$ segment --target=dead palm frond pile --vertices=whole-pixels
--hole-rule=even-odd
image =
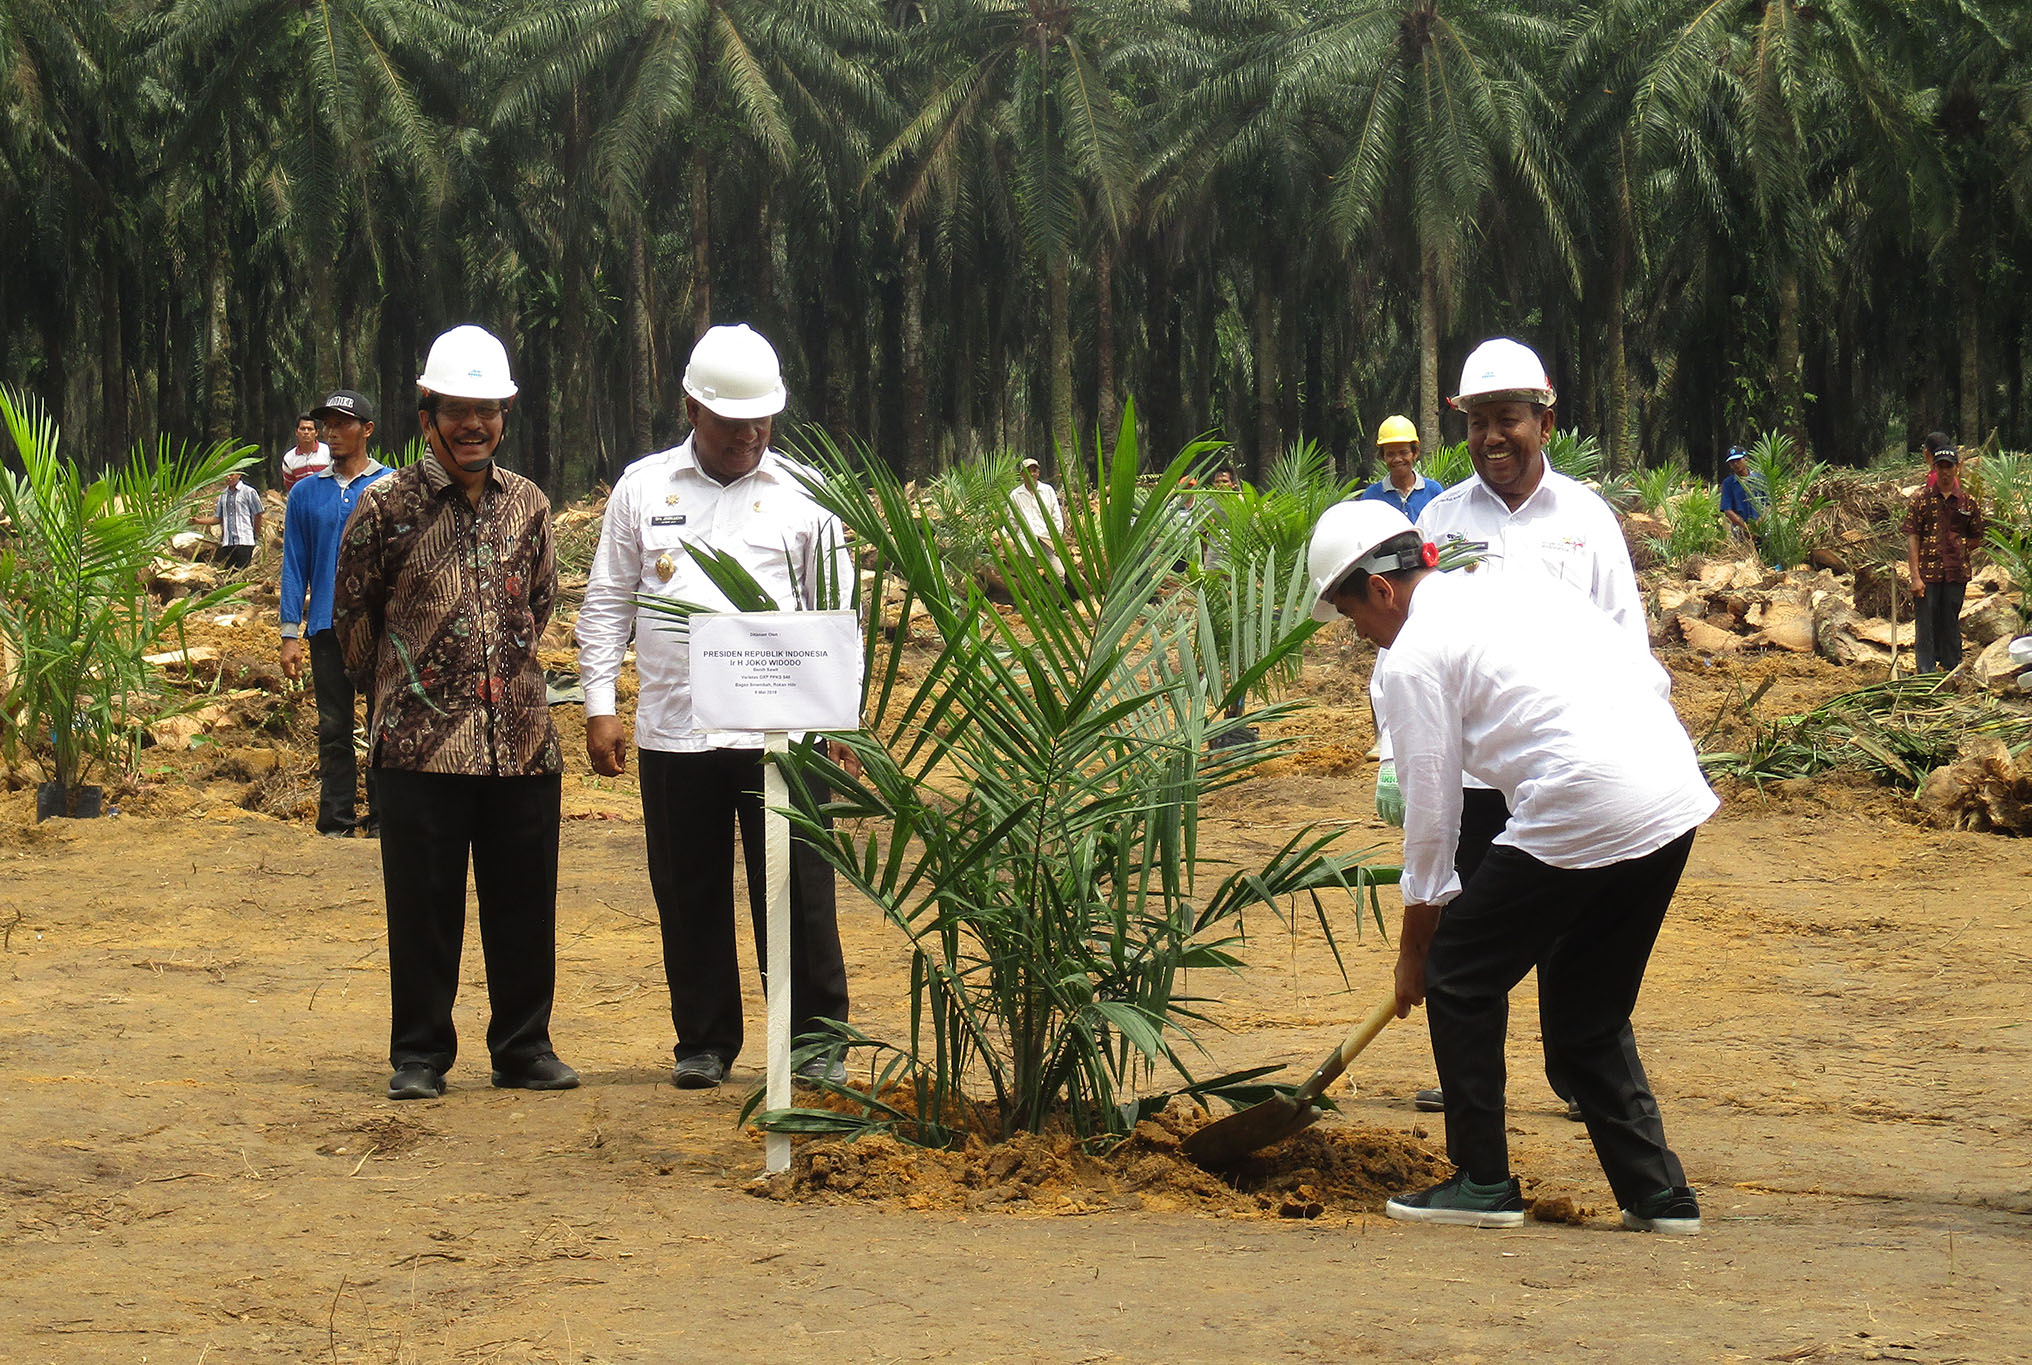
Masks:
[[[2016,753],[2032,741],[2032,710],[1985,693],[1957,691],[1947,675],[1926,675],[1880,683],[1841,694],[1802,715],[1784,718],[1760,729],[1749,743],[1735,751],[1702,753],[1704,770],[1757,783],[1812,776],[1833,771],[1861,771],[1907,791],[1917,790],[1929,773],[1954,761],[1973,741],[1991,740]]]

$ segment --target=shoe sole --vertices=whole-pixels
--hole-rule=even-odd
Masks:
[[[1490,1211],[1427,1208],[1402,1205],[1394,1201],[1388,1201],[1385,1208],[1386,1216],[1397,1221],[1463,1226],[1481,1228],[1508,1228],[1522,1226],[1526,1216],[1522,1210]]]
[[[1420,1112],[1435,1113],[1444,1112],[1444,1100],[1438,1102],[1422,1099],[1414,1099],[1414,1109]]]
[[[420,1086],[405,1086],[400,1088],[391,1087],[387,1092],[387,1098],[392,1101],[399,1101],[442,1098],[443,1090]]]
[[[1625,1210],[1621,1214],[1622,1225],[1625,1230],[1684,1236],[1697,1235],[1701,1230],[1701,1218],[1646,1218]]]
[[[672,1086],[684,1090],[699,1090],[717,1088],[723,1080],[706,1074],[694,1072],[673,1072],[671,1079]]]

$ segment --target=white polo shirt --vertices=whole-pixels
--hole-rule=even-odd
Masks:
[[[670,619],[634,605],[635,597],[657,596],[719,610],[733,609],[684,547],[697,542],[734,556],[785,611],[816,609],[823,561],[832,555],[844,605],[856,588],[855,564],[840,522],[811,499],[792,472],[796,466],[772,448],[752,473],[723,486],[698,467],[689,438],[673,449],[646,456],[627,467],[608,501],[577,627],[580,672],[589,717],[616,714],[616,682],[632,635],[639,683],[634,737],[640,748],[669,752],[699,752],[711,748],[761,748],[763,735],[701,730],[694,721],[690,697],[688,641]]]
[[[1683,726],[1669,704],[1670,679],[1644,646],[1571,588],[1533,575],[1427,575],[1414,591],[1407,622],[1372,676],[1371,698],[1391,720],[1396,769],[1406,806],[1401,894],[1406,903],[1445,904],[1462,889],[1453,865],[1459,830],[1463,771],[1502,793],[1513,815],[1495,843],[1510,845],[1554,867],[1583,870],[1651,854],[1704,821],[1717,807]]]

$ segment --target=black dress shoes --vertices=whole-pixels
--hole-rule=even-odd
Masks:
[[[388,1084],[387,1097],[392,1100],[433,1099],[442,1097],[446,1085],[441,1073],[424,1063],[405,1063],[396,1069]]]
[[[580,1086],[580,1078],[577,1072],[549,1052],[513,1067],[493,1070],[491,1079],[493,1087],[543,1091],[566,1090]]]

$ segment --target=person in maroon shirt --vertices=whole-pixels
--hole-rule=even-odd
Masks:
[[[1972,555],[1983,539],[1984,518],[1979,505],[1960,483],[1958,453],[1945,433],[1931,432],[1922,443],[1931,466],[1926,485],[1913,498],[1904,521],[1915,606],[1915,649],[1918,671],[1953,670],[1961,661],[1963,647],[1958,619],[1971,573]]]

